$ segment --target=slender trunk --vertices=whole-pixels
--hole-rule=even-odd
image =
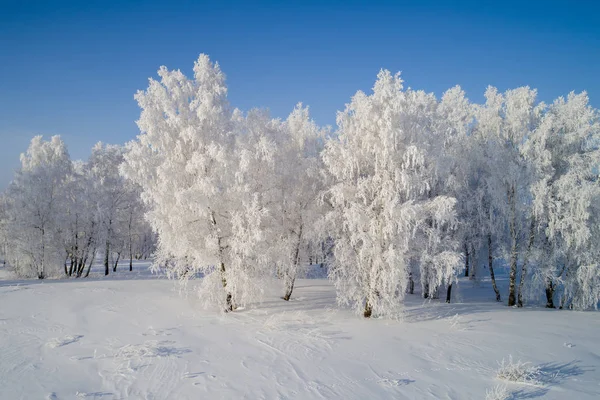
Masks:
[[[530,228],[529,239],[521,271],[520,282],[519,281],[517,307],[523,307],[523,290],[525,282],[525,279],[527,272],[528,263],[535,236],[535,221],[532,216]]]
[[[105,276],[109,275],[109,261],[110,247],[110,243],[108,239],[106,240],[105,249],[104,265],[105,269]]]
[[[132,227],[133,211],[131,208],[130,212],[130,216],[128,228],[129,238],[129,270],[132,271],[132,263],[133,259],[132,246]]]
[[[470,257],[470,274],[469,278],[470,280],[474,280],[476,279],[477,269],[478,258],[476,256],[476,251],[474,246],[471,246]]]
[[[93,264],[95,257],[96,253],[96,249],[94,249],[94,251],[92,253],[92,257],[88,265],[88,267],[87,271],[85,275],[86,279],[89,276],[91,268]]]
[[[291,279],[289,283],[287,285],[285,294],[283,298],[285,301],[289,301],[291,297],[294,287],[295,280],[295,276],[293,277],[291,277]]]
[[[40,262],[40,267],[38,270],[38,279],[44,279],[44,258],[46,258],[45,250],[46,251],[44,240],[44,228],[41,229],[42,233],[42,258]]]
[[[501,302],[501,296],[498,288],[496,283],[494,270],[493,267],[493,261],[492,242],[492,238],[491,234],[488,234],[488,265],[493,289],[495,293],[497,302]]]
[[[452,284],[449,284],[447,290],[446,299],[446,303],[450,303],[451,302],[451,298]]]
[[[112,224],[112,220],[109,220],[109,224],[107,232],[106,244],[105,249],[105,256],[104,260],[105,272],[105,276],[110,274],[109,273],[109,264],[110,244],[111,228]]]
[[[509,190],[508,196],[511,213],[509,225],[511,241],[510,267],[509,282],[509,293],[508,306],[514,306],[516,303],[516,284],[517,262],[518,257],[517,248],[517,226],[516,204],[515,187],[514,183]]]
[[[39,279],[43,279],[45,278],[44,274],[45,264],[44,265],[45,259],[45,231],[43,227],[41,230],[41,267],[39,271],[38,272],[38,277]]]
[[[117,256],[115,263],[114,262],[113,272],[116,272],[117,268],[121,253],[119,252],[118,251]]]
[[[234,309],[232,301],[232,296],[231,292],[227,291],[226,294],[226,307],[225,312],[229,312],[234,311]],[[227,288],[227,281],[225,275],[226,270],[225,269],[225,265],[222,261],[220,265],[221,266],[222,282],[223,288]]]
[[[409,294],[414,294],[414,281],[412,275],[412,271],[409,275]]]
[[[77,277],[81,277],[85,268],[90,252],[91,247],[92,247],[94,223],[92,221],[91,229],[85,249],[81,258],[80,258],[78,270],[77,275]],[[93,258],[92,261],[93,263]]]
[[[547,308],[555,308],[553,300],[555,287],[552,281],[552,279],[548,278],[546,280],[546,286],[545,291],[547,300],[546,307]]]
[[[83,258],[80,258],[77,266],[76,275],[77,278],[81,276],[85,267],[84,260]]]
[[[423,294],[423,298],[427,299],[428,297],[429,299],[429,285],[430,284],[426,283],[425,282]]]
[[[71,262],[69,271],[68,275],[71,276],[76,268],[77,264],[78,252],[79,248],[78,247],[78,216],[76,213],[75,225],[75,229],[74,246],[72,247]]]
[[[469,277],[469,251],[467,243],[466,242],[464,246],[465,252],[465,277]]]
[[[223,247],[221,242],[222,238],[217,235],[219,257],[221,261],[220,264],[220,268],[223,288],[226,290],[226,307],[225,312],[229,312],[234,311],[235,308],[233,304],[232,297],[232,293],[227,290],[227,286],[226,273],[225,265],[223,261]],[[212,210],[210,214],[212,226],[216,231],[216,226],[217,224],[214,212]]]
[[[299,252],[301,244],[302,238],[303,225],[301,223],[300,225],[297,240],[297,244],[295,250],[293,258],[294,265],[293,266],[293,276],[287,276],[288,282],[286,282],[286,291],[283,299],[288,302],[291,297],[294,287],[294,285],[300,261],[300,254]]]

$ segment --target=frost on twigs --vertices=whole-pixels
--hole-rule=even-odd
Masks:
[[[506,400],[510,399],[510,394],[506,386],[502,385],[497,385],[492,388],[486,390],[486,395],[485,400]]]
[[[503,359],[499,364],[499,368],[497,372],[497,378],[512,382],[535,385],[539,385],[543,383],[542,380],[543,371],[537,366],[533,366],[528,362],[523,362],[520,360],[514,361],[511,354],[507,359]]]

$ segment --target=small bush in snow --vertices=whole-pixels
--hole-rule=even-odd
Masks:
[[[505,380],[519,383],[538,384],[541,373],[540,367],[532,366],[529,362],[514,361],[511,354],[507,360],[503,359],[499,364],[499,368],[497,374],[497,378]]]
[[[511,397],[508,391],[506,386],[501,385],[497,385],[492,388],[487,390],[486,391],[486,395],[485,400],[507,400]]]

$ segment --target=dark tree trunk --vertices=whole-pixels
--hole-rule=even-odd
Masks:
[[[515,188],[514,185],[509,189],[508,196],[511,213],[509,226],[511,241],[510,267],[509,280],[509,293],[508,306],[513,307],[516,303],[516,285],[517,263],[518,256],[517,247],[517,229],[516,200]]]
[[[429,285],[427,282],[424,286],[423,297],[424,298],[426,299],[429,298]]]
[[[231,292],[227,292],[226,295],[226,307],[225,312],[230,312],[234,311],[234,306],[232,300],[232,296]],[[223,288],[227,288],[227,281],[225,277],[225,267],[224,263],[221,263],[221,267],[222,279]]]
[[[290,299],[294,288],[295,278],[292,278],[286,290],[285,294],[283,298],[285,301],[289,301]]]
[[[109,259],[110,247],[110,243],[108,239],[106,241],[105,253],[104,262],[105,272],[105,276],[109,275]]]
[[[465,251],[465,277],[469,277],[469,254],[468,245],[465,243],[464,247]]]
[[[547,300],[546,307],[547,308],[555,308],[553,299],[554,295],[554,291],[555,287],[551,279],[547,279],[546,283],[546,287],[545,291]]]
[[[220,260],[220,270],[222,279],[222,283],[223,287],[226,291],[226,307],[225,312],[230,312],[234,311],[236,307],[233,303],[232,294],[231,292],[227,290],[226,270],[225,265],[223,261],[223,246],[221,240],[223,239],[219,236],[217,236],[217,240],[219,256]],[[210,213],[210,221],[213,227],[216,231],[217,224],[214,212],[212,210]]]
[[[446,303],[450,303],[451,302],[451,298],[452,284],[448,285],[446,297]]]
[[[121,252],[117,253],[117,257],[113,267],[113,272],[116,272],[121,253],[119,253]]]
[[[130,208],[130,215],[128,228],[129,238],[129,270],[132,271],[133,252],[132,251],[132,228],[133,210],[134,209]]]
[[[470,274],[469,278],[470,280],[474,280],[476,279],[477,269],[478,258],[476,256],[476,251],[474,246],[471,246],[470,257]]]
[[[372,307],[368,301],[365,303],[365,307],[363,315],[366,318],[370,318],[372,314]]]
[[[88,268],[86,273],[85,276],[86,277],[88,277],[90,273],[91,269],[92,266],[95,259],[96,253],[97,248],[93,248],[95,249],[93,250],[91,260],[89,260]]]
[[[111,230],[112,224],[112,220],[109,220],[109,224],[107,232],[106,244],[105,251],[104,263],[105,269],[105,276],[110,274],[109,273],[109,264],[110,244],[110,240],[111,234],[112,228]]]
[[[492,283],[492,286],[495,293],[497,303],[501,301],[501,296],[498,288],[496,283],[493,265],[492,239],[491,234],[488,234],[488,266]]]
[[[411,273],[409,276],[409,294],[414,294],[414,286],[415,284]]]
[[[303,225],[300,224],[297,236],[297,243],[296,247],[294,251],[293,259],[294,265],[294,271],[293,269],[294,276],[287,276],[288,282],[286,282],[286,292],[283,298],[287,302],[291,297],[294,287],[296,277],[296,273],[300,262],[300,252],[299,252],[301,244],[302,238]]]

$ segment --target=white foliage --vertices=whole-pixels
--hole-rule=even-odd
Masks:
[[[436,168],[433,136],[430,129],[435,121],[437,102],[433,95],[409,90],[404,92],[400,75],[392,75],[387,71],[381,71],[370,96],[359,91],[337,118],[338,126],[337,137],[329,140],[323,154],[324,163],[333,182],[326,197],[333,210],[325,217],[335,241],[334,252],[335,259],[329,273],[336,286],[339,303],[349,305],[357,312],[364,312],[364,316],[390,314],[402,300],[409,280],[408,266],[411,253],[423,248],[420,243],[432,249],[432,256],[451,263],[453,259],[443,251],[452,251],[452,246],[441,246],[445,232],[455,224],[454,199],[439,197],[433,190]],[[449,273],[440,273],[445,279]]]
[[[64,252],[60,237],[61,223],[65,209],[64,188],[72,165],[65,145],[59,136],[52,137],[50,141],[43,141],[42,136],[36,136],[31,142],[27,152],[21,155],[21,166],[7,191],[6,198],[6,208],[7,218],[5,229],[10,232],[8,261],[18,275],[25,277],[37,277],[57,276],[64,261]]]

